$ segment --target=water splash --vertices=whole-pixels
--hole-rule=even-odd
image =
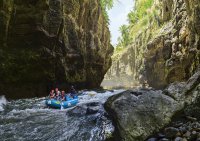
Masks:
[[[8,104],[7,103],[7,101],[5,97],[6,96],[0,96],[0,111],[3,111],[4,109],[4,105]]]
[[[72,141],[82,140],[83,141],[104,141],[107,135],[111,134],[114,129],[110,119],[107,118],[104,114],[104,110],[102,105],[109,97],[125,90],[114,90],[100,93],[93,91],[86,91],[79,96],[79,101],[78,106],[83,106],[87,104],[92,102],[96,102],[100,103],[99,112],[95,114],[79,116],[75,116],[68,114],[74,107],[60,110],[56,109],[48,109],[45,104],[45,97],[41,98],[22,99],[9,101],[6,101],[5,97],[0,97],[0,108],[2,108],[3,112],[0,112],[0,135],[2,140],[31,140],[29,139],[38,140],[46,140],[55,141],[53,140],[63,141],[67,140]]]
[[[98,93],[94,91],[88,91],[84,92],[82,96],[79,96],[79,104],[83,104],[93,102],[97,102],[104,103],[109,97],[118,93],[120,93],[124,91],[123,89],[119,90],[107,91],[103,93]]]

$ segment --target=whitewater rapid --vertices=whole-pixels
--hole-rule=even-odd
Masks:
[[[10,141],[16,141],[41,140],[39,141],[45,140],[56,141],[54,140],[65,141],[98,141],[105,140],[107,134],[111,134],[113,132],[114,128],[110,119],[107,118],[104,114],[105,112],[103,106],[100,107],[103,112],[99,112],[95,114],[79,116],[72,116],[68,114],[74,107],[67,109],[60,110],[54,109],[48,109],[45,104],[45,97],[41,98],[23,99],[8,101],[2,96],[0,99],[0,134],[1,140]],[[108,97],[120,93],[125,90],[113,90],[100,93],[93,91],[86,91],[82,93],[79,97],[79,102],[77,106],[81,106],[89,103],[96,102],[102,105],[104,104]]]

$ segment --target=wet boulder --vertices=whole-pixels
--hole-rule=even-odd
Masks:
[[[184,109],[193,103],[199,98],[200,94],[199,88],[200,84],[199,85],[200,79],[200,68],[186,83],[179,85],[176,83],[170,85],[164,92],[156,90],[139,90],[141,89],[135,90],[129,90],[121,93],[117,95],[111,96],[104,105],[106,110],[113,120],[116,128],[117,133],[122,140],[129,141],[143,141],[156,132],[157,132],[166,126],[170,123],[172,118],[181,111],[184,111]],[[173,133],[174,138],[179,131],[175,129],[167,130],[169,134]],[[173,89],[175,93],[171,90]]]
[[[170,119],[173,115],[173,113],[179,111],[182,107],[182,105],[180,104],[172,98],[168,96],[162,94],[162,91],[145,90],[147,91],[142,91],[142,95],[136,96],[138,95],[134,95],[137,91],[128,91],[124,92],[119,95],[110,97],[106,103],[105,102],[105,107],[108,112],[112,117],[115,123],[118,132],[122,140],[131,141],[131,140],[138,141],[142,141],[144,140],[154,132],[161,128],[162,127],[166,124],[170,122]],[[140,90],[138,90],[138,93],[140,93]]]
[[[171,138],[177,137],[176,136],[179,132],[180,131],[176,128],[172,127],[169,127],[165,129],[165,133],[166,137]]]
[[[86,114],[90,115],[88,114],[94,114],[98,112],[100,107],[98,106],[94,106],[96,107],[88,107],[87,110]]]
[[[72,116],[82,116],[86,115],[87,107],[85,106],[77,106],[71,110],[66,114],[68,114]]]
[[[70,115],[75,116],[82,116],[95,114],[99,112],[101,112],[99,111],[103,108],[101,104],[97,102],[91,102],[93,103],[89,103],[82,105],[77,106],[67,113]]]

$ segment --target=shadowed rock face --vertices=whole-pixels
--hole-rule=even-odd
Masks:
[[[110,45],[110,33],[100,7],[99,1],[89,0],[78,1],[68,0],[8,0],[0,2],[0,29],[0,61],[0,93],[12,98],[30,97],[37,96],[42,96],[47,94],[47,90],[55,84],[61,88],[68,88],[68,86],[72,84],[80,88],[91,88],[98,87],[103,79],[104,75],[111,65],[111,56],[114,48]]]

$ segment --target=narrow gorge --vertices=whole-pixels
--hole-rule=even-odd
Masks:
[[[129,0],[0,0],[0,7],[0,133],[0,140],[9,141],[47,140],[52,141],[122,141],[200,141],[200,0],[131,0],[131,11],[124,4]],[[120,33],[116,45],[111,41],[117,36],[112,30],[112,16],[120,22],[113,25],[120,24],[126,17],[127,21],[119,29]],[[111,15],[109,11],[118,6],[118,14]],[[118,5],[125,6],[123,10]]]

